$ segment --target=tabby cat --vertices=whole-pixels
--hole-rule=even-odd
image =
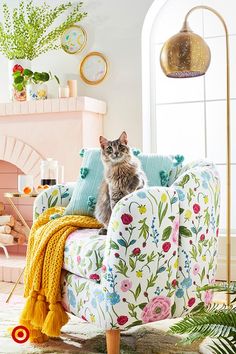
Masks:
[[[126,132],[123,132],[118,139],[113,141],[109,141],[102,136],[100,136],[101,156],[104,167],[104,179],[101,185],[95,211],[95,216],[100,223],[104,225],[104,227],[100,229],[99,234],[107,234],[107,228],[113,208],[120,199],[126,195],[138,189],[143,188],[146,184],[146,177],[144,173],[141,169],[139,159],[134,156],[128,144],[127,136]]]

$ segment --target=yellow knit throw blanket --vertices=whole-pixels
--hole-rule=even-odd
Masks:
[[[98,228],[101,226],[96,219],[88,216],[68,215],[55,219],[50,220],[50,215],[57,213],[63,214],[64,208],[51,208],[42,213],[34,223],[31,230],[28,243],[26,265],[24,275],[24,285],[25,289],[24,296],[28,298],[20,317],[20,324],[26,326],[30,331],[30,341],[40,343],[46,341],[48,336],[55,337],[59,336],[61,327],[66,324],[69,318],[61,305],[60,278],[63,261],[64,248],[67,237],[74,231],[79,228]]]

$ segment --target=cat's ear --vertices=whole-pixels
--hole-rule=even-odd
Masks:
[[[101,148],[103,149],[107,147],[108,145],[108,141],[105,137],[101,136],[99,138]]]
[[[125,131],[123,131],[119,138],[120,142],[125,145],[129,144],[128,143],[128,140],[127,135]]]

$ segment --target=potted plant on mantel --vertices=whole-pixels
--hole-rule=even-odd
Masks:
[[[59,39],[66,28],[82,20],[88,14],[84,12],[81,12],[82,2],[77,3],[77,4],[69,2],[53,7],[51,5],[44,3],[41,6],[34,4],[33,0],[20,0],[17,7],[12,10],[11,11],[6,2],[2,4],[3,20],[0,24],[0,52],[4,56],[9,59],[9,80],[11,96],[12,98],[12,70],[15,65],[18,64],[25,68],[31,68],[31,61],[40,55],[51,50],[57,50],[61,48]],[[66,18],[57,26],[51,29],[50,28],[59,17],[64,14],[66,14]]]
[[[21,65],[17,64],[13,68],[13,77],[14,99],[18,101],[33,100],[40,100],[47,99],[47,86],[45,83],[52,79],[56,79],[57,83],[60,84],[58,77],[50,72],[49,73],[45,72],[34,72],[27,68],[25,70]]]

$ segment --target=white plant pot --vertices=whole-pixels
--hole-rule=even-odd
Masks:
[[[26,89],[27,101],[38,100],[43,100],[47,99],[47,85],[43,83],[41,84],[35,84],[31,83],[27,85]]]
[[[20,65],[25,69],[31,69],[31,61],[27,59],[13,59],[8,61],[8,71],[9,81],[8,79],[9,85],[9,99],[12,100],[14,99],[13,90],[13,75],[12,77],[13,72],[13,68],[16,64]]]

